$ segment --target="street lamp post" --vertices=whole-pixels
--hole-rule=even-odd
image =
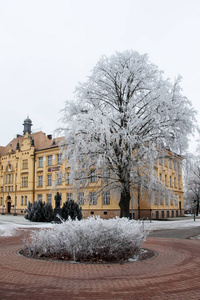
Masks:
[[[15,202],[14,207],[14,216],[16,216],[17,215],[16,210],[16,204],[17,206],[16,199],[16,171],[15,174],[15,200],[14,204]]]

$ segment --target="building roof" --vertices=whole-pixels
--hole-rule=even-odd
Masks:
[[[40,131],[39,132],[33,133],[29,135],[34,141],[34,146],[36,151],[51,148],[58,146],[59,146],[60,141],[64,139],[64,137],[61,137],[52,139],[50,134],[48,137],[44,132]],[[0,146],[0,156],[3,156],[8,154],[11,148],[12,149],[14,154],[16,151],[17,143],[19,143],[19,147],[21,148],[21,144],[22,144],[25,137],[20,135],[12,140],[8,145],[4,147]]]

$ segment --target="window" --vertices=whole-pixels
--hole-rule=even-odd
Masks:
[[[41,167],[43,167],[43,157],[39,157],[39,162],[38,166]]]
[[[67,201],[73,200],[73,194],[71,193],[67,193]]]
[[[165,199],[166,206],[167,205],[169,205],[169,194],[167,192]]]
[[[162,194],[160,197],[160,205],[163,205],[164,200],[164,196]]]
[[[164,218],[164,211],[162,211],[162,218]]]
[[[25,204],[27,207],[27,196],[25,196]]]
[[[176,217],[178,217],[178,211],[176,211]]]
[[[172,211],[172,217],[174,217],[174,211]]]
[[[22,177],[22,187],[28,187],[28,177],[26,176],[27,177]]]
[[[50,186],[52,185],[52,175],[50,174],[51,175],[47,175],[47,185]]]
[[[57,183],[58,185],[62,185],[62,174],[61,173],[57,173]]]
[[[167,211],[167,218],[169,218],[169,211]]]
[[[176,189],[176,177],[174,177],[174,186]]]
[[[174,171],[174,161],[175,160],[171,159],[171,167]]]
[[[90,205],[96,205],[97,203],[97,197],[95,192],[90,192]]]
[[[181,162],[177,161],[177,167],[178,175],[180,172],[180,163]]]
[[[177,161],[174,161],[174,170],[177,171]]]
[[[78,195],[78,204],[80,205],[84,205],[84,193],[82,192],[81,191]]]
[[[180,190],[180,177],[178,177],[178,187]]]
[[[24,205],[24,198],[25,197],[21,196],[21,205]]]
[[[38,194],[38,201],[42,201],[42,194]]]
[[[158,203],[158,195],[156,191],[155,193],[154,204],[157,205]]]
[[[167,175],[165,175],[165,184],[167,187]]]
[[[3,203],[3,197],[1,197],[0,200],[0,204],[2,207]]]
[[[156,219],[159,219],[159,211],[156,211]]]
[[[48,166],[51,166],[52,164],[52,155],[48,156]]]
[[[103,181],[108,181],[110,178],[110,169],[103,169],[103,173],[102,176],[103,174],[102,178],[103,176]]]
[[[27,169],[28,167],[28,159],[24,159],[22,162],[22,169]]]
[[[8,177],[8,183],[11,183],[11,174],[9,174]]]
[[[57,164],[61,164],[62,162],[62,154],[60,153],[58,154],[57,155]]]
[[[3,192],[3,186],[1,186],[1,192]]]
[[[160,172],[160,181],[162,181],[162,174]]]
[[[43,186],[43,176],[41,175],[39,176],[38,177],[38,186],[41,186],[39,187]]]
[[[172,177],[170,175],[170,187],[172,187]]]
[[[52,194],[47,194],[47,202],[48,204],[52,204]]]
[[[103,205],[109,205],[110,203],[110,192],[108,191],[104,192],[103,193]]]
[[[169,159],[169,168],[172,168],[172,161],[173,160]]]
[[[90,177],[90,182],[93,183],[97,181],[96,172],[96,170],[91,170]]]
[[[167,165],[167,160],[168,159],[164,158],[164,164],[165,168]]]

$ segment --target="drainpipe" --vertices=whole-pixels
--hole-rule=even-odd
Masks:
[[[15,174],[15,202],[14,215],[15,217],[17,215],[16,210],[16,171]]]
[[[33,163],[34,161],[33,166],[33,203],[35,200],[35,162],[36,164],[35,159],[35,151],[34,149]]]
[[[5,179],[5,174],[3,174],[3,199],[2,208],[3,206],[2,211],[2,215],[6,214],[4,212],[4,193]]]

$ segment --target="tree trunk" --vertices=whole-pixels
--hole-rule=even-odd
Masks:
[[[124,189],[121,193],[121,198],[119,203],[120,211],[120,218],[125,217],[129,218],[130,216],[130,201],[131,197],[130,194],[130,190]]]
[[[196,216],[198,216],[199,210],[199,200],[197,200],[196,211]]]

